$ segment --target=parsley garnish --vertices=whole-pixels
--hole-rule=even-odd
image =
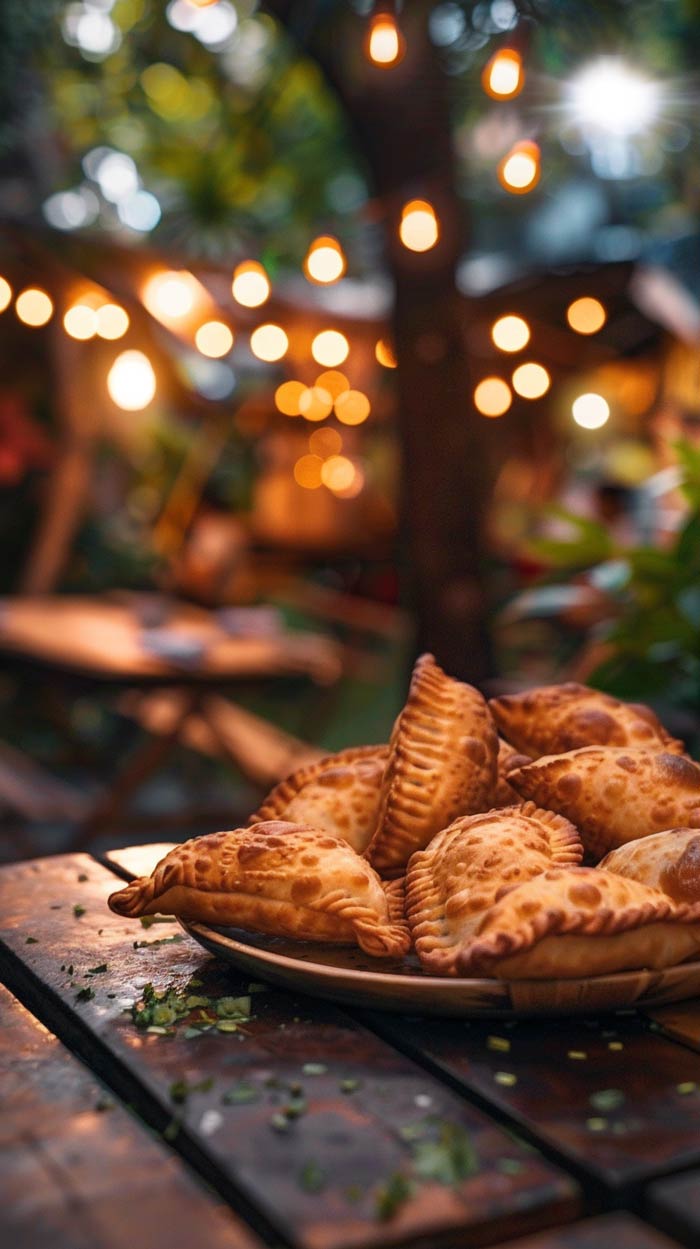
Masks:
[[[86,908],[80,904],[75,904],[73,907],[73,913],[74,917],[79,918],[86,913]]]
[[[25,944],[34,944],[39,943],[37,938],[30,936],[29,935],[26,939]]]
[[[397,1211],[412,1195],[414,1191],[414,1185],[402,1172],[395,1172],[377,1191],[375,1203],[375,1210],[378,1218],[387,1221],[392,1218]]]
[[[76,1002],[80,1002],[92,1000],[95,996],[93,989],[88,986],[79,990],[75,998]]]
[[[327,1174],[321,1166],[313,1160],[306,1163],[299,1174],[299,1186],[303,1191],[311,1193],[317,1193],[322,1191],[326,1187],[327,1181]]]

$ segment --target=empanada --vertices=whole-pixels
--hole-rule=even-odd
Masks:
[[[632,969],[669,967],[684,961],[700,948],[700,905],[677,904],[661,891],[597,868],[551,869],[523,884],[506,889],[481,920],[473,939],[460,950],[455,974],[493,976],[504,979],[566,979],[607,974]]]
[[[508,780],[521,796],[566,816],[579,829],[587,854],[596,861],[612,849],[629,841],[676,826],[700,827],[700,767],[683,756],[646,748],[612,748],[593,746],[558,755],[544,757],[509,773]]]
[[[600,862],[599,867],[659,889],[677,902],[700,902],[700,830],[696,828],[674,828],[632,841],[612,851]]]
[[[521,805],[460,818],[434,838],[425,850],[415,853],[410,861],[406,878],[406,911],[417,952],[426,970],[437,975],[454,974],[455,962],[464,943],[469,941],[483,913],[491,907],[503,887],[521,883],[550,868],[577,865],[581,860],[582,846],[575,828],[564,818],[552,812],[540,810],[532,802]]]
[[[493,807],[507,807],[520,802],[520,797],[507,780],[508,773],[516,768],[531,762],[531,757],[518,752],[507,742],[499,736],[498,743],[497,772],[496,786],[493,803]]]
[[[575,682],[535,688],[525,692],[490,699],[489,705],[499,731],[517,748],[533,758],[570,751],[588,745],[631,746],[646,746],[673,753],[683,754],[685,745],[669,735],[651,709],[640,704],[628,704]]]
[[[346,841],[360,854],[364,852],[375,830],[381,793],[381,782],[388,755],[388,745],[349,748],[298,770],[275,787],[250,819],[250,824],[268,820],[282,820],[312,825]]]
[[[403,915],[403,881],[383,884],[365,859],[360,858],[345,842],[311,826],[269,820],[248,828],[198,837],[176,847],[161,860],[150,877],[141,877],[109,897],[109,906],[118,914],[134,917],[162,912],[184,918],[300,939],[346,945],[358,944],[366,953],[379,957],[396,957],[405,954],[411,945],[408,927]]]
[[[400,874],[413,852],[424,847],[438,831],[444,828],[457,816],[490,808],[495,787],[498,745],[496,730],[484,699],[477,689],[446,676],[431,655],[425,654],[415,664],[407,701],[395,724],[390,741],[390,753],[384,777],[376,832],[366,852],[371,864],[385,875]]]

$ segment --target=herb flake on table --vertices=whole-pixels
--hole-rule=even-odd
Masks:
[[[240,1105],[249,1104],[258,1101],[261,1095],[260,1091],[256,1086],[249,1082],[242,1080],[223,1093],[221,1099],[222,1103],[229,1105]]]
[[[28,936],[26,939],[25,944],[33,944],[40,943],[38,939],[32,936]]]
[[[322,1191],[327,1186],[328,1178],[326,1171],[316,1162],[310,1159],[304,1166],[299,1175],[299,1186],[303,1191],[314,1194]]]
[[[207,1077],[198,1082],[189,1083],[184,1079],[179,1080],[172,1083],[169,1089],[169,1095],[172,1101],[178,1104],[184,1104],[192,1093],[201,1093],[208,1092],[213,1087],[214,1081],[213,1077]]]
[[[75,918],[79,918],[86,913],[86,908],[80,904],[75,904],[73,907],[73,914]]]
[[[413,1194],[415,1186],[402,1172],[396,1172],[377,1190],[375,1202],[375,1210],[377,1217],[383,1221],[388,1221],[395,1215],[400,1208]]]
[[[85,1002],[94,999],[95,995],[94,991],[89,985],[79,990],[75,997],[75,1002]]]
[[[107,972],[108,968],[108,963],[103,963],[98,965],[93,968],[87,970],[84,974],[88,976],[92,976],[102,974]]]

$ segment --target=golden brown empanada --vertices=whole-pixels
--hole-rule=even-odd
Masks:
[[[149,877],[141,877],[109,897],[109,906],[118,914],[133,917],[161,912],[195,920],[312,941],[358,946],[376,957],[403,956],[410,947],[409,929],[403,916],[403,882],[382,883],[367,861],[359,857],[345,842],[311,826],[271,820],[248,828],[198,837],[176,847],[163,858]]]
[[[390,753],[384,777],[376,832],[366,852],[371,864],[385,875],[400,874],[413,852],[427,845],[436,832],[446,827],[457,816],[490,808],[496,780],[498,744],[496,730],[484,699],[477,689],[448,677],[436,663],[432,655],[425,654],[416,661],[406,704],[395,723],[390,742]]]
[[[515,747],[535,759],[543,755],[564,753],[587,745],[646,746],[673,753],[683,754],[685,745],[669,735],[651,709],[639,704],[627,704],[605,694],[576,683],[538,687],[525,692],[490,699],[489,706],[499,730]]]
[[[499,737],[498,742],[497,777],[495,793],[493,803],[493,807],[505,807],[520,803],[520,797],[507,780],[508,773],[516,768],[531,762],[531,757],[518,752],[507,742]]]
[[[357,853],[363,853],[375,831],[381,793],[381,783],[389,749],[387,745],[349,748],[298,770],[275,787],[250,819],[249,824],[276,819],[311,825],[324,830],[348,842]]]
[[[612,851],[600,862],[599,867],[659,889],[677,902],[693,903],[700,902],[700,830],[696,828],[674,828],[629,842]]]
[[[578,865],[582,856],[582,846],[576,830],[566,819],[552,812],[538,809],[533,802],[461,818],[435,836],[427,848],[412,855],[406,878],[406,911],[417,952],[426,970],[439,975],[454,974],[455,961],[463,944],[471,938],[481,916],[494,902],[503,887],[524,882],[549,868]]]
[[[507,888],[482,918],[472,941],[461,948],[453,974],[493,976],[504,979],[570,979],[644,968],[665,968],[684,961],[700,948],[700,905],[677,904],[660,891],[600,869],[577,867],[547,871],[521,885]]]
[[[678,825],[700,828],[700,767],[683,756],[645,748],[613,748],[593,746],[558,755],[544,757],[509,773],[508,780],[521,796],[566,816],[579,829],[587,855],[597,860],[612,849],[629,841]]]

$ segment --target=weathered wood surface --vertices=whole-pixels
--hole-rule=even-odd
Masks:
[[[694,1249],[700,1244],[700,1171],[692,1171],[656,1183],[650,1187],[645,1205],[645,1213],[661,1228],[671,1235]]]
[[[309,1000],[271,991],[252,994],[254,1018],[232,1033],[212,1032],[187,1040],[180,1025],[174,1037],[138,1031],[129,1011],[149,981],[160,991],[169,985],[210,997],[245,995],[248,983],[206,956],[174,926],[160,925],[146,930],[107,911],[106,896],[120,882],[88,856],[65,856],[7,868],[0,872],[0,975],[57,1034],[62,1036],[157,1128],[176,1135],[176,1146],[220,1192],[266,1230],[309,1249],[414,1240],[491,1242],[572,1218],[578,1207],[577,1185],[451,1091],[341,1012]],[[381,1218],[387,1195],[400,1189],[403,1176],[413,1185],[391,1217]],[[453,1183],[439,1182],[428,1173],[437,1166],[457,1170]],[[183,1079],[190,1091],[184,1103],[173,1102],[172,1086]],[[92,1000],[76,1000],[84,987],[93,991]]]
[[[179,1159],[115,1102],[110,1093],[6,989],[0,989],[0,1243],[14,1249],[131,1249],[134,1245],[161,1244],[171,1249],[189,1249],[200,1242],[214,1249],[252,1249],[259,1243],[240,1220],[204,1190]]]
[[[673,1249],[675,1242],[634,1217],[624,1214],[616,1213],[579,1222],[502,1245],[497,1249]]]
[[[369,1021],[384,1037],[502,1115],[551,1154],[583,1176],[589,1176],[617,1198],[634,1195],[642,1183],[666,1173],[700,1163],[700,1056],[650,1029],[648,1022],[629,1014],[603,1016],[597,1020],[501,1021],[425,1021],[371,1014]]]
[[[665,1035],[696,1050],[700,1050],[700,1000],[695,999],[658,1008],[645,1012],[653,1024],[657,1028]]]

